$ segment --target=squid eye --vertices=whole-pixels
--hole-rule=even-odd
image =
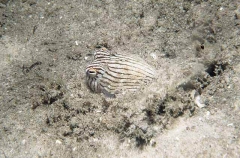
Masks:
[[[97,73],[96,69],[90,68],[92,69],[87,70],[89,71],[87,72],[90,77],[94,77],[98,74]]]
[[[107,51],[107,48],[103,47],[100,49],[100,51],[105,52]]]

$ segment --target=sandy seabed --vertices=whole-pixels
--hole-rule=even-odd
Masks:
[[[0,7],[0,117],[0,157],[32,158],[55,157],[104,158],[135,157],[139,158],[180,157],[240,157],[240,8],[240,2],[236,0],[142,0],[137,1],[127,0],[122,1],[114,0],[95,1],[73,0],[50,1],[40,0],[0,0]],[[138,92],[127,92],[114,98],[107,98],[103,95],[92,93],[86,85],[85,80],[85,69],[92,59],[91,53],[98,47],[106,47],[114,52],[124,53],[140,56],[157,69],[158,78],[148,85],[142,87]]]

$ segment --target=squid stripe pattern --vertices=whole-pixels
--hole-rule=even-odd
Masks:
[[[114,53],[114,54],[104,47],[94,52],[94,59],[91,64],[87,66],[86,71],[86,78],[87,84],[92,91],[98,93],[113,94],[113,95],[122,91],[127,90],[131,91],[135,91],[141,87],[141,86],[146,84],[152,81],[156,76],[156,70],[142,59],[137,56],[131,56],[127,54],[122,54]]]

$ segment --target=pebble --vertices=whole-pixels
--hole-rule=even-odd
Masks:
[[[59,140],[56,140],[56,144],[62,145],[61,144],[63,143]]]
[[[24,140],[26,139],[22,140],[21,144],[24,145],[26,144],[26,140]]]
[[[155,145],[156,147],[156,141],[153,139],[150,140],[150,145],[154,147]]]
[[[206,105],[203,100],[202,98],[196,90],[193,90],[191,94],[192,99],[193,99],[195,104],[200,108],[202,108],[206,106]]]
[[[151,53],[150,56],[155,60],[159,59],[158,58],[156,54],[155,53]]]
[[[72,147],[72,151],[76,151],[77,148],[75,146],[73,149]]]
[[[78,47],[79,44],[78,41],[75,41],[75,43]]]

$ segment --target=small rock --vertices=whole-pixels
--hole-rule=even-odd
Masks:
[[[156,141],[153,139],[150,140],[150,145],[154,147],[156,146]]]
[[[26,144],[26,140],[24,140],[26,139],[22,140],[21,144],[24,145]]]
[[[76,151],[77,148],[75,146],[73,149],[72,147],[72,151]]]
[[[225,9],[222,7],[220,7],[219,10],[222,11]]]
[[[203,100],[201,96],[202,95],[198,95],[200,94],[195,90],[193,90],[191,94],[192,99],[193,99],[195,104],[200,108],[202,108],[206,106],[206,105]]]
[[[59,140],[56,140],[56,144],[62,145],[61,144],[63,143]]]
[[[158,58],[156,54],[155,53],[151,53],[150,56],[155,60],[159,59]]]
[[[78,47],[79,44],[78,41],[75,41],[75,43]]]

